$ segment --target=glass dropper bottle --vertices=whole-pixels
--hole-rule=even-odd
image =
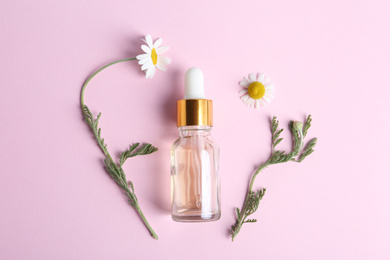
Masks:
[[[177,101],[177,124],[180,136],[174,143],[171,150],[171,178],[172,200],[172,219],[179,222],[205,222],[218,220],[221,216],[220,195],[219,154],[219,147],[211,136],[211,132],[213,124],[212,105],[212,100],[205,99],[204,92],[203,74],[201,70],[197,68],[190,68],[185,75],[185,94],[184,99]]]

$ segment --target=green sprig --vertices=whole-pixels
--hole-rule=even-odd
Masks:
[[[136,210],[139,215],[152,236],[156,239],[159,238],[146,219],[139,205],[139,203],[134,191],[134,186],[132,182],[127,180],[125,173],[122,167],[127,159],[140,155],[148,155],[159,150],[155,147],[148,143],[141,144],[137,143],[132,144],[129,149],[122,153],[119,159],[119,164],[115,163],[107,149],[107,145],[101,135],[101,129],[98,124],[101,116],[100,112],[95,119],[87,105],[84,104],[84,93],[87,85],[93,77],[106,68],[120,62],[136,60],[134,57],[129,59],[125,59],[112,62],[100,68],[87,78],[82,88],[80,102],[83,115],[85,121],[92,131],[99,146],[103,152],[106,158],[104,160],[107,172],[110,176],[124,192],[130,205]]]
[[[140,143],[136,143],[132,145],[131,145],[129,149],[122,153],[120,159],[120,165],[123,165],[125,161],[129,158],[139,155],[147,155],[152,153],[158,151],[158,148],[155,147],[150,144],[147,143],[142,145],[143,146],[139,147]]]
[[[255,219],[246,219],[258,209],[260,202],[264,195],[266,190],[264,187],[256,192],[252,190],[256,176],[265,168],[273,164],[285,163],[289,161],[302,162],[306,157],[312,153],[317,141],[317,138],[310,140],[304,149],[302,149],[304,144],[303,140],[307,133],[307,132],[311,125],[311,115],[309,115],[304,125],[298,121],[290,121],[289,128],[293,138],[293,143],[291,152],[287,154],[281,150],[275,150],[276,147],[284,138],[279,138],[284,129],[278,129],[279,123],[276,117],[274,116],[271,123],[272,143],[272,148],[270,158],[259,166],[251,177],[247,194],[242,209],[236,208],[237,219],[234,225],[232,225],[230,232],[233,241],[241,229],[244,223],[253,223],[258,221]]]

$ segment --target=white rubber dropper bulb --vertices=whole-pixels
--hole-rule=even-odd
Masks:
[[[205,99],[204,90],[204,79],[202,71],[198,68],[195,67],[188,69],[185,74],[185,92],[184,99]]]

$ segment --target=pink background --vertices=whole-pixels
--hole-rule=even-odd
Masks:
[[[0,194],[0,259],[234,259],[390,259],[390,151],[390,99],[389,80],[390,58],[390,5],[388,1],[303,1],[101,1],[25,1],[2,0],[0,11],[0,119],[1,171]],[[175,123],[176,100],[182,97],[184,71],[191,66],[198,66],[203,70],[206,82],[206,95],[214,100],[215,120],[213,135],[221,147],[220,172],[222,176],[222,217],[218,222],[202,224],[184,224],[173,222],[170,216],[170,147],[178,135]],[[149,33],[171,47],[166,55],[173,60],[166,73],[158,71],[152,80],[145,80],[136,62],[118,64],[100,74],[86,90],[86,103],[94,113],[102,112],[101,127],[111,153],[115,156],[136,141],[147,141],[159,147],[160,151],[150,156],[133,158],[124,165],[128,178],[132,180],[143,211],[160,238],[157,242],[152,239],[133,209],[129,206],[120,190],[108,176],[103,167],[103,156],[81,116],[79,97],[82,83],[93,70],[111,61],[141,54],[140,38]],[[319,137],[317,150],[301,164],[289,163],[269,167],[258,178],[254,186],[268,189],[255,216],[260,222],[244,225],[235,242],[231,242],[227,232],[235,220],[234,208],[242,205],[249,178],[255,167],[268,158],[270,151],[269,121],[273,114],[278,116],[282,127],[286,128],[289,120],[303,120],[309,112],[313,117],[313,125],[308,134],[308,138]],[[264,72],[274,81],[277,95],[270,105],[260,111],[247,108],[238,98],[238,82],[250,72]],[[291,140],[286,130],[281,148],[289,149]]]

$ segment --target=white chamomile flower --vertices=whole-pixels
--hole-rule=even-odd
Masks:
[[[245,88],[239,92],[241,100],[249,107],[258,108],[264,106],[268,103],[270,103],[273,97],[274,89],[273,83],[263,74],[261,73],[257,75],[257,77],[255,73],[249,73],[248,77],[244,77],[242,81],[239,82],[239,85]]]
[[[141,47],[145,54],[141,54],[135,57],[139,60],[138,64],[142,65],[141,70],[144,71],[146,70],[146,79],[153,78],[155,73],[156,67],[162,71],[166,71],[166,65],[170,63],[171,61],[169,58],[161,56],[160,55],[166,52],[170,48],[167,46],[161,46],[162,39],[157,39],[154,43],[150,34],[142,40],[148,45],[142,45]]]

